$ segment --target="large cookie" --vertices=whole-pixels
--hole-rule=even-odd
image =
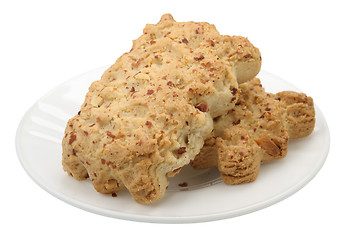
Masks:
[[[100,80],[92,83],[79,113],[68,121],[63,140],[63,158],[62,162],[64,170],[76,179],[81,180],[89,177],[96,190],[102,193],[115,193],[126,187],[137,202],[146,204],[159,200],[163,196],[168,185],[167,177],[173,176],[200,152],[205,140],[210,134],[213,128],[213,118],[223,115],[235,106],[239,94],[237,77],[244,82],[258,73],[260,64],[260,53],[246,38],[240,37],[221,36],[213,26],[207,23],[185,22],[175,22],[171,15],[163,15],[158,24],[146,26],[141,37],[134,41],[131,51],[121,56],[103,75]]]
[[[254,181],[258,175],[259,169],[261,163],[283,158],[287,153],[288,140],[304,137],[310,134],[314,128],[315,118],[314,108],[312,98],[308,97],[304,94],[291,91],[286,91],[275,94],[266,93],[259,79],[256,78],[239,86],[241,93],[234,109],[232,109],[225,115],[221,116],[214,121],[214,129],[213,133],[206,142],[200,153],[190,164],[197,169],[203,169],[217,166],[225,183],[232,184],[236,184]],[[213,154],[206,155],[206,151]]]

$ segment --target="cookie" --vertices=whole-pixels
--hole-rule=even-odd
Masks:
[[[264,150],[262,160],[262,162],[265,162],[285,157],[287,153],[288,138],[288,134],[284,117],[284,110],[281,106],[280,102],[274,98],[273,94],[266,93],[259,79],[256,78],[239,86],[241,93],[240,97],[234,109],[232,109],[225,115],[216,120],[214,124],[214,128],[215,136],[219,137],[223,137],[225,129],[230,126],[236,126],[241,127],[247,130],[257,144]]]
[[[276,94],[275,98],[281,102],[283,107],[285,108],[286,116],[285,115],[287,129],[290,139],[296,139],[305,137],[311,134],[314,128],[315,124],[315,111],[313,102],[313,98],[307,96],[303,93],[299,93],[292,91],[283,91]]]
[[[246,38],[225,36],[220,35],[214,25],[206,23],[186,22],[176,22],[171,15],[165,14],[158,24],[148,24],[139,38],[134,41],[131,51],[123,55],[102,75],[101,79],[92,83],[78,114],[68,121],[62,143],[63,150],[62,159],[63,168],[70,175],[79,180],[89,178],[97,191],[103,193],[115,193],[126,188],[138,203],[147,204],[157,201],[162,198],[169,184],[167,178],[175,175],[199,153],[204,144],[204,140],[210,136],[213,128],[213,119],[225,114],[235,106],[239,95],[237,77],[243,82],[259,72],[260,56],[259,52]]]
[[[191,163],[192,166],[197,169],[204,169],[213,166],[218,167],[224,183],[233,184],[249,182],[256,180],[259,170],[260,163],[276,160],[285,157],[287,153],[288,144],[288,140],[304,137],[308,135],[313,131],[315,120],[314,108],[312,98],[308,97],[304,94],[291,91],[286,91],[275,94],[266,93],[259,79],[256,78],[239,86],[240,96],[236,104],[235,108],[230,110],[227,114],[219,117],[214,120],[214,129],[213,134],[205,144],[201,151]],[[224,175],[230,175],[229,172],[238,167],[244,169],[245,165],[247,170],[243,175],[238,175],[238,178],[230,177],[225,179]],[[242,145],[242,163],[236,164],[240,161],[236,158],[239,146]],[[236,144],[227,144],[227,140],[232,132],[232,137],[237,140]],[[212,155],[205,156],[203,148],[206,148]],[[231,161],[234,168],[220,167],[224,165],[228,166]],[[257,147],[254,147],[254,142]]]
[[[249,133],[245,128],[236,126],[225,130],[223,138],[216,138],[216,148],[218,152],[218,158],[219,158],[217,166],[221,176],[222,180],[227,184],[238,184],[250,182],[254,181],[258,177],[262,157],[263,153],[252,137]]]

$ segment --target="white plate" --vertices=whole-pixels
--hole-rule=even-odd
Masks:
[[[91,212],[115,218],[137,221],[168,223],[201,222],[228,218],[252,212],[264,208],[280,201],[293,194],[300,189],[314,177],[323,165],[329,151],[329,133],[325,118],[316,105],[316,124],[315,129],[311,135],[300,140],[290,142],[287,157],[278,161],[262,165],[258,179],[252,183],[234,186],[226,185],[222,183],[216,170],[198,171],[186,166],[182,172],[170,180],[170,185],[163,199],[156,203],[146,206],[137,204],[126,190],[119,193],[117,197],[101,194],[96,192],[89,180],[83,181],[78,181],[69,176],[62,170],[61,157],[62,153],[61,142],[67,120],[78,112],[88,88],[92,81],[99,79],[106,66],[81,75],[68,81],[57,87],[43,97],[29,109],[23,118],[17,130],[16,143],[17,154],[22,165],[30,177],[40,186],[54,196],[72,205]],[[287,82],[278,77],[266,72],[261,72],[260,77],[264,87],[270,92],[275,92],[283,90],[299,90]],[[188,187],[179,187],[178,183],[189,182]]]

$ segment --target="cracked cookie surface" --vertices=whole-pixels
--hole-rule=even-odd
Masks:
[[[175,175],[197,155],[213,128],[213,118],[221,116],[234,107],[239,95],[237,77],[242,81],[259,72],[260,53],[246,38],[223,36],[218,33],[215,26],[207,23],[185,22],[176,22],[171,15],[165,14],[158,24],[148,24],[139,38],[134,41],[131,51],[123,55],[102,75],[101,79],[92,83],[78,114],[68,121],[63,140],[63,167],[66,172],[78,180],[89,178],[97,191],[103,193],[115,193],[126,188],[138,203],[146,204],[154,202],[162,198],[168,185],[167,178]],[[244,67],[248,63],[249,67]]]

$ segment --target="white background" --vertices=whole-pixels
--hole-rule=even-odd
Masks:
[[[63,1],[0,1],[0,53],[1,157],[0,239],[136,239],[207,239],[219,237],[230,239],[288,239],[319,238],[340,239],[346,236],[344,229],[344,217],[346,213],[345,182],[346,159],[345,154],[345,90],[346,38],[345,33],[346,13],[341,1],[193,1]],[[161,15],[168,12],[178,21],[204,21],[215,24],[221,34],[246,36],[261,50],[263,62],[262,68],[287,80],[314,98],[315,102],[325,115],[331,132],[331,143],[329,155],[323,168],[311,182],[291,197],[270,207],[236,218],[196,224],[163,224],[141,223],[109,218],[90,213],[71,206],[53,197],[34,183],[20,165],[15,150],[15,132],[21,118],[27,109],[48,91],[63,82],[81,73],[113,63],[122,53],[130,50],[133,40],[141,34],[145,24],[158,22]]]

